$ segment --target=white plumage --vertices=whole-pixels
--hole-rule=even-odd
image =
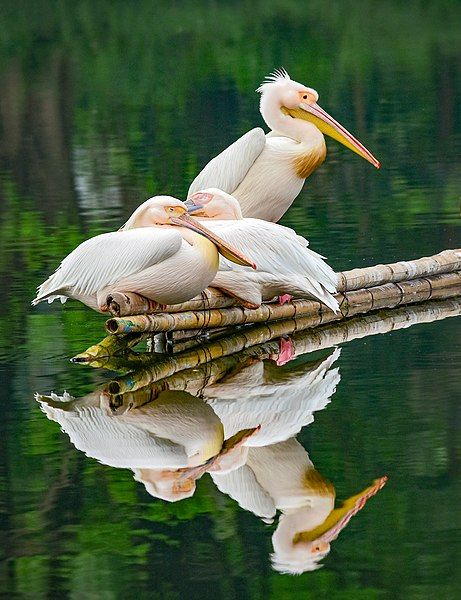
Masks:
[[[217,187],[238,198],[244,217],[252,217],[274,222],[279,221],[299,194],[306,179],[297,175],[294,162],[305,155],[308,159],[312,155],[312,171],[323,162],[326,151],[324,142],[315,138],[312,144],[304,144],[273,132],[266,135],[261,128],[253,128],[208,163],[191,184],[188,193],[188,198],[198,190],[208,187]]]
[[[124,230],[102,234],[83,242],[63,260],[58,268],[38,289],[37,297],[32,301],[34,305],[45,300],[70,297],[79,300],[92,308],[103,312],[107,311],[106,298],[112,292],[134,292],[161,304],[174,304],[186,301],[201,293],[211,282],[218,269],[218,250],[222,241],[188,216],[185,205],[177,199],[169,197],[155,197],[143,203],[132,215],[125,226]],[[246,258],[228,245],[227,254],[241,260]]]
[[[340,348],[336,350],[322,361],[309,366],[303,365],[297,370],[292,370],[286,379],[267,367],[272,365],[262,361],[246,367],[231,378],[204,388],[203,395],[223,423],[226,440],[242,429],[248,429],[260,426],[260,429],[245,442],[245,446],[263,446],[283,441],[296,435],[301,429],[314,421],[314,413],[324,409],[330,401],[340,380],[339,370],[332,367],[340,355]]]
[[[265,122],[271,130],[266,136],[261,128],[252,129],[209,162],[193,181],[189,189],[188,197],[205,187],[216,187],[235,196],[239,202],[244,216],[277,222],[288,209],[303,187],[305,179],[325,160],[326,148],[322,132],[329,135],[379,168],[379,163],[367,149],[327,113],[317,105],[318,92],[292,80],[285,71],[277,71],[266,79],[257,91],[261,93],[260,111]]]
[[[277,224],[251,218],[242,218],[238,203],[234,197],[213,187],[196,193],[187,201],[189,211],[200,217],[208,217],[204,223],[215,233],[228,242],[251,254],[257,266],[256,270],[232,263],[223,257],[220,258],[219,270],[211,285],[233,295],[251,305],[259,306],[261,302],[285,294],[300,298],[311,298],[319,300],[334,311],[340,310],[338,304],[332,294],[336,292],[337,277],[334,271],[324,260],[322,256],[308,248],[309,242],[291,229]]]
[[[85,241],[64,258],[57,270],[39,287],[37,297],[32,304],[36,304],[46,299],[52,300],[61,295],[76,298],[95,309],[97,292],[124,280],[130,276],[134,276],[153,266],[166,261],[181,250],[187,251],[189,245],[183,240],[179,231],[148,227],[121,232],[112,232],[99,235]],[[137,291],[126,287],[125,291]]]
[[[188,192],[188,197],[200,190],[209,187],[217,187],[229,193],[233,193],[238,187],[246,176],[249,170],[261,154],[265,147],[266,143],[266,137],[264,131],[260,128],[254,128],[246,133],[217,156],[209,162],[193,181]]]

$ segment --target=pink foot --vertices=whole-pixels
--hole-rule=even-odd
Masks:
[[[283,295],[278,296],[278,301],[280,305],[282,305],[286,303],[291,301],[293,297],[291,295],[287,294],[283,294]]]
[[[290,338],[286,337],[286,338],[281,337],[279,341],[279,355],[272,355],[268,358],[275,361],[278,366],[282,366],[287,363],[294,358],[295,354],[294,346]]]

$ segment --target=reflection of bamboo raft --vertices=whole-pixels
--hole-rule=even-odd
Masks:
[[[254,362],[256,358],[261,360],[267,359],[271,355],[264,351],[277,347],[277,343],[271,343],[259,351],[256,357],[253,347],[246,350],[222,357],[195,367],[179,371],[168,377],[158,380],[151,380],[146,386],[144,382],[148,377],[148,371],[136,372],[131,374],[133,382],[128,382],[127,378],[118,378],[113,380],[106,386],[105,391],[109,394],[110,412],[119,414],[143,405],[155,399],[164,389],[186,391],[195,396],[199,396],[205,388],[223,380],[230,373],[236,372]],[[324,360],[320,359],[308,363],[312,369],[317,368]]]
[[[108,336],[93,346],[89,347],[86,351],[73,357],[70,361],[74,362],[86,362],[95,361],[101,358],[111,357],[117,354],[128,353],[130,348],[142,341],[147,336],[137,333],[132,334],[127,334],[123,336]]]
[[[125,377],[118,378],[109,384],[109,392],[113,394],[124,394],[173,376],[178,379],[178,373],[239,352],[239,360],[264,359],[279,352],[278,338],[283,335],[290,335],[296,357],[297,356],[370,335],[375,335],[397,330],[421,323],[425,323],[461,315],[461,297],[452,300],[432,301],[416,306],[385,310],[362,317],[356,317],[340,322],[302,331],[303,327],[310,327],[310,317],[287,320],[248,328],[222,339],[159,360]],[[194,373],[181,377],[185,384],[190,379],[194,379]],[[214,378],[212,369],[209,377]]]

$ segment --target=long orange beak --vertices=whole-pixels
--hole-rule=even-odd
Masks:
[[[378,169],[380,168],[380,162],[373,156],[369,150],[338,122],[315,102],[311,103],[302,103],[298,108],[290,109],[282,106],[282,112],[289,115],[294,118],[299,118],[311,122],[323,133],[335,139],[348,148],[369,162]]]
[[[175,224],[186,227],[202,235],[215,244],[220,254],[221,254],[226,258],[237,264],[250,267],[256,269],[255,263],[244,254],[208,229],[202,223],[186,213],[174,217],[170,217],[170,221]]]

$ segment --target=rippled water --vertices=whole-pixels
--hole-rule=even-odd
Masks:
[[[102,317],[77,304],[29,307],[35,288],[73,247],[86,237],[117,228],[144,197],[165,192],[183,196],[196,172],[215,154],[252,126],[262,125],[255,88],[274,67],[285,66],[293,77],[319,90],[321,105],[358,136],[383,163],[380,172],[331,140],[325,164],[309,180],[283,221],[307,237],[336,270],[422,256],[460,246],[459,194],[460,116],[459,9],[456,2],[365,3],[273,2],[258,3],[107,3],[5,3],[0,24],[0,278],[3,294],[0,334],[2,402],[0,469],[1,587],[8,598],[210,598],[455,598],[461,596],[459,503],[461,487],[460,319],[451,317],[424,324],[435,316],[434,308],[407,314],[414,326],[356,340],[315,352],[300,332],[295,361],[276,366],[277,342],[266,341],[256,352],[244,351],[173,377],[167,393],[156,386],[124,395],[112,409],[104,390],[124,373],[69,363],[68,359],[103,337]],[[362,506],[356,496],[385,474],[388,483]],[[69,405],[41,397],[42,410],[33,395],[66,392],[77,400]],[[183,446],[195,448],[207,464],[202,471],[184,457]],[[451,303],[437,307],[439,318],[460,309]],[[173,411],[174,435],[165,422],[168,405]],[[159,397],[139,411],[131,405],[144,404],[147,394]],[[217,458],[224,438],[238,436]],[[328,520],[313,542],[307,535]],[[148,472],[151,465],[163,466],[162,476]],[[179,425],[189,422],[190,440]],[[134,387],[136,376],[119,380]],[[281,571],[305,571],[299,577]],[[295,534],[305,537],[291,547]]]

